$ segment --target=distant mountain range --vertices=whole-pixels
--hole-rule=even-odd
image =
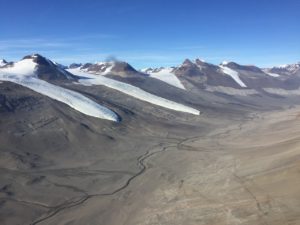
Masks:
[[[73,69],[77,68],[83,71],[96,74],[99,75],[106,75],[110,74],[111,75],[115,75],[123,77],[140,76],[138,75],[142,75],[129,64],[125,62],[115,61],[112,61],[108,62],[98,62],[94,64],[90,63],[81,64],[80,62],[79,64],[75,63],[71,64],[68,68]]]
[[[83,71],[100,75],[107,75],[125,77],[136,77],[146,75],[155,78],[182,89],[192,89],[197,88],[210,89],[210,86],[219,86],[240,89],[257,89],[273,87],[280,87],[286,89],[293,89],[298,86],[297,76],[300,76],[300,63],[279,66],[275,66],[271,68],[260,68],[253,65],[240,65],[234,62],[223,62],[219,65],[210,64],[199,59],[191,60],[187,59],[180,65],[167,68],[163,67],[157,68],[146,68],[138,71],[126,62],[101,62],[93,64],[89,63],[83,64],[71,64],[68,68],[73,69],[75,68]]]
[[[26,56],[21,60],[17,62],[7,63],[3,59],[3,65],[0,69],[0,81],[12,82],[30,89],[41,94],[66,104],[84,114],[95,117],[116,121],[120,121],[120,117],[114,112],[106,107],[96,103],[78,92],[73,91],[69,89],[72,83],[83,86],[102,85],[138,99],[164,108],[198,115],[200,112],[197,110],[152,94],[132,85],[106,77],[104,75],[127,77],[145,77],[146,75],[135,70],[129,64],[122,62],[112,62],[92,64],[85,64],[76,68],[65,70],[65,67],[46,58],[38,54],[34,54]],[[67,85],[69,88],[63,87]]]
[[[68,66],[61,65],[38,54],[33,55],[25,56],[24,59],[30,59],[37,64],[36,73],[39,78],[60,85],[62,81],[66,84],[72,82],[77,82],[80,78],[75,74],[79,72],[96,76],[102,76],[138,87],[153,93],[153,89],[159,95],[157,87],[162,85],[170,88],[170,86],[183,90],[190,93],[198,94],[203,91],[224,94],[234,96],[264,95],[268,94],[286,95],[294,95],[300,93],[300,63],[279,66],[275,66],[271,68],[262,68],[252,65],[241,65],[234,62],[223,62],[219,65],[211,64],[199,59],[192,60],[186,59],[181,65],[165,68],[166,67],[154,68],[146,68],[138,71],[129,64],[125,62],[117,61],[90,63],[73,63]],[[1,60],[0,65],[3,70],[14,66],[17,63],[11,62],[9,63],[5,60]],[[145,83],[149,83],[146,87]]]

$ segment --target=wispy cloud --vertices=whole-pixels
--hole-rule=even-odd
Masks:
[[[107,58],[112,57],[122,61],[126,61],[138,68],[148,67],[171,66],[178,65],[186,58],[194,59],[199,58],[204,59],[205,61],[217,64],[224,60],[231,61],[235,61],[242,64],[247,64],[251,63],[263,66],[286,63],[286,58],[290,60],[299,61],[298,55],[295,50],[295,54],[289,53],[286,55],[275,52],[263,52],[249,55],[237,49],[217,48],[209,48],[198,43],[184,44],[186,43],[175,43],[161,47],[158,49],[146,47],[141,48],[135,47],[134,42],[129,45],[125,45],[121,37],[110,34],[87,34],[85,35],[77,35],[65,37],[59,37],[11,39],[0,40],[0,58],[5,58],[8,60],[17,60],[25,55],[33,53],[39,53],[56,61],[65,64],[69,64],[75,62],[93,62],[106,60]],[[151,46],[155,46],[153,43]]]
[[[98,52],[100,43],[105,46],[106,41],[116,40],[118,37],[112,34],[85,34],[83,35],[77,35],[65,37],[50,37],[28,38],[20,38],[0,39],[0,58],[4,58],[10,61],[15,61],[26,55],[34,53],[39,53],[48,57],[66,58],[70,57],[71,58],[73,54],[86,53],[94,53],[98,48]],[[66,60],[62,60],[63,63]],[[79,61],[83,61],[82,59]]]
[[[32,49],[48,49],[63,48],[67,48],[75,45],[85,41],[101,39],[101,40],[106,39],[113,39],[118,38],[114,35],[110,34],[89,34],[85,35],[75,35],[70,37],[48,38],[33,38],[13,39],[15,38],[10,39],[0,40],[0,50],[15,50],[17,49],[22,50],[22,49],[30,51]]]
[[[25,49],[30,50],[28,49],[35,48],[59,48],[63,47],[70,46],[70,44],[66,42],[61,42],[48,40],[38,39],[19,39],[15,40],[0,40],[0,50],[8,50]]]

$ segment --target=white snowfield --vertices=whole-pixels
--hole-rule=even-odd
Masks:
[[[4,60],[0,60],[0,67],[7,65],[6,64]]]
[[[49,83],[45,81],[38,78],[35,73],[36,67],[37,64],[30,59],[25,59],[15,63],[13,67],[5,68],[0,69],[0,80],[5,81],[16,83],[44,95],[56,100],[64,103],[68,105],[74,109],[82,113],[90,116],[113,121],[119,121],[117,114],[105,107],[100,105],[86,97],[74,91],[69,90]]]
[[[280,77],[280,75],[275,73],[265,72],[267,75],[274,77]]]
[[[240,78],[238,74],[239,73],[225,66],[221,65],[219,67],[221,68],[222,72],[232,77],[232,79],[234,79],[236,83],[237,83],[242,87],[247,87]]]
[[[89,86],[94,85],[102,85],[119,91],[133,97],[146,102],[166,108],[177,111],[198,115],[200,114],[200,111],[184,105],[171,101],[155,95],[149,93],[139,88],[129,84],[118,81],[102,76],[90,74],[79,70],[80,69],[68,69],[69,72],[76,75],[84,78],[79,80],[81,84]]]
[[[223,66],[225,66],[229,64],[231,62],[227,61],[224,61],[220,64]]]
[[[280,75],[275,73],[269,72],[269,69],[262,69],[263,72],[268,75],[272,77],[280,77]]]
[[[148,72],[151,78],[152,77],[160,80],[171,85],[185,90],[185,88],[176,75],[172,73],[173,68],[164,68],[156,72]]]
[[[300,62],[299,62],[295,64],[285,64],[273,67],[273,68],[278,69],[283,69],[288,71],[292,73],[295,72],[300,69]]]

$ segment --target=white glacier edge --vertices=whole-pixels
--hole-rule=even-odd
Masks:
[[[238,74],[239,73],[233,70],[228,67],[221,65],[220,67],[223,72],[224,73],[228,75],[237,83],[242,87],[247,87],[245,83],[241,80]]]
[[[77,76],[83,77],[83,79],[80,79],[78,83],[89,86],[92,85],[103,85],[121,92],[138,99],[149,103],[173,110],[192,114],[199,115],[200,111],[190,107],[163,98],[149,93],[139,88],[132,85],[111,79],[104,76],[99,75],[95,75],[84,72],[77,69],[69,69],[68,71],[73,74]]]
[[[150,77],[152,77],[156,79],[158,79],[164,82],[181,89],[185,90],[185,88],[178,78],[177,78],[175,74],[172,73],[173,68],[165,68],[158,72],[151,72],[149,73]]]
[[[86,115],[103,119],[114,121],[119,121],[118,115],[106,107],[102,106],[86,97],[74,91],[63,88],[49,83],[36,77],[35,73],[35,69],[36,65],[31,59],[26,59],[16,63],[13,67],[6,68],[0,69],[0,81],[7,81],[15,83],[28,88],[34,91],[66,104],[72,108]]]

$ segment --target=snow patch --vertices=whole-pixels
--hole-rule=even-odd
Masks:
[[[0,67],[5,66],[7,64],[5,60],[1,59],[3,60],[0,60]]]
[[[287,71],[292,73],[297,71],[300,67],[300,63],[295,63],[297,64],[286,64],[278,66],[273,67],[274,69],[278,69],[287,70]]]
[[[280,75],[275,73],[268,72],[264,72],[268,75],[274,77],[280,77]]]
[[[102,85],[116,90],[138,99],[146,102],[166,108],[177,111],[198,115],[200,114],[200,111],[184,105],[171,101],[155,95],[149,93],[139,88],[132,85],[111,79],[103,76],[99,76],[83,72],[77,69],[68,69],[69,72],[73,74],[84,78],[79,80],[79,83],[89,86],[94,85]]]
[[[110,73],[111,73],[112,70],[114,66],[114,64],[110,64],[108,67],[107,66],[105,70],[102,74],[101,72],[101,75],[106,75]]]
[[[146,68],[139,70],[143,73],[149,74],[149,73],[153,71],[153,69],[151,68]]]
[[[185,88],[176,75],[172,73],[173,69],[174,68],[164,68],[156,72],[148,72],[148,73],[150,76],[151,77],[158,79],[171,85],[185,90]]]
[[[95,70],[91,70],[91,68],[87,67],[89,68],[82,69],[82,68],[84,65],[80,67],[81,70],[87,72],[91,72],[98,75],[106,75],[111,73],[113,68],[114,68],[115,64],[115,62],[97,62],[94,64],[100,66],[100,71]]]
[[[228,61],[224,61],[220,64],[225,66],[229,64],[229,62]]]
[[[247,87],[240,78],[238,74],[239,73],[225,66],[223,66],[221,65],[220,67],[223,72],[224,73],[232,77],[232,79],[234,79],[236,83],[237,83],[242,87]]]
[[[20,61],[13,64],[12,66],[4,68],[1,68],[0,72],[7,75],[11,75],[26,76],[36,76],[35,73],[35,69],[37,65],[32,59],[24,59]]]
[[[277,68],[286,68],[290,65],[288,64],[284,64],[277,66]]]

